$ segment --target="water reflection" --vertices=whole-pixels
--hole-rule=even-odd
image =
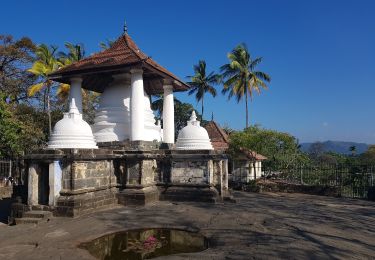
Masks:
[[[134,230],[107,235],[86,243],[81,244],[80,247],[86,249],[94,256],[99,259],[107,260],[111,259],[129,259],[133,260],[140,259],[150,259],[156,257],[180,253],[185,253],[198,252],[207,249],[208,245],[207,239],[203,236],[197,233],[189,232],[183,230],[169,229],[148,229],[146,230]]]

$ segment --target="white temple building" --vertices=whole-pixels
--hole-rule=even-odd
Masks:
[[[127,139],[131,140],[131,112],[130,114],[131,98],[131,74],[123,74],[114,75],[114,82],[109,85],[104,91],[101,96],[99,109],[98,109],[93,127],[94,134],[97,142],[103,142],[122,141]],[[144,110],[142,111],[138,111],[138,116],[143,116],[143,133],[142,140],[149,141],[162,141],[161,127],[156,124],[153,112],[150,106],[150,97],[145,93],[143,93],[143,98],[139,102],[143,102],[142,106],[135,107]]]
[[[52,81],[70,84],[69,103],[69,110],[55,125],[48,144],[48,148],[25,156],[28,209],[38,209],[52,211],[55,216],[65,216],[74,217],[108,207],[119,205],[129,206],[134,205],[139,206],[161,200],[180,201],[196,201],[214,203],[228,196],[228,165],[227,156],[223,153],[214,151],[206,129],[201,127],[194,110],[186,127],[180,130],[175,144],[174,104],[173,92],[189,90],[189,86],[154,61],[139,49],[126,32],[114,42],[110,48],[67,66],[49,75]],[[101,93],[98,109],[92,127],[82,119],[82,88]],[[156,122],[150,104],[150,96],[163,94],[163,130],[160,122]]]
[[[79,112],[82,113],[82,99],[81,88],[83,88],[101,93],[99,108],[96,114],[95,123],[92,127],[93,134],[97,143],[132,141],[156,141],[174,145],[175,137],[173,91],[186,91],[190,87],[154,61],[140,50],[126,32],[110,47],[110,48],[61,69],[51,74],[51,79],[71,85],[69,98],[70,102],[74,99]],[[156,94],[163,94],[163,129],[155,121],[153,112],[150,105],[150,96]],[[66,148],[66,145],[59,145],[55,142],[50,144],[49,148]],[[65,134],[69,135],[69,129]]]

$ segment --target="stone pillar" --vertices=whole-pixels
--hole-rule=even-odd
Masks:
[[[169,144],[173,144],[175,139],[175,135],[174,116],[174,105],[173,90],[173,86],[170,84],[165,84],[163,87],[164,91],[163,108],[163,142]]]
[[[39,192],[38,188],[38,171],[40,170],[37,164],[32,164],[29,166],[28,173],[28,205],[37,205],[38,203],[39,194],[37,193]]]
[[[81,89],[82,79],[78,77],[74,78],[72,78],[70,79],[71,85],[70,83],[69,101],[69,105],[70,105],[73,98],[75,99],[75,103],[80,113],[82,114],[82,94]]]
[[[131,141],[139,141],[144,139],[144,94],[143,79],[143,75],[142,77],[143,71],[140,69],[133,69],[130,71],[131,75],[131,88],[130,109],[131,131]]]
[[[50,189],[49,194],[49,203],[47,203],[51,206],[56,206],[56,204],[58,197],[59,197],[62,186],[62,169],[61,169],[59,161],[53,161],[55,162],[49,164],[49,185]]]
[[[225,158],[222,162],[222,178],[221,182],[222,196],[227,196],[228,194],[229,187],[228,182],[228,160],[226,159]]]

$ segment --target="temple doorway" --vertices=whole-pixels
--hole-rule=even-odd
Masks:
[[[49,203],[50,186],[49,185],[49,164],[45,163],[44,163],[40,165],[41,168],[39,173],[38,176],[38,204],[41,205],[48,205]]]

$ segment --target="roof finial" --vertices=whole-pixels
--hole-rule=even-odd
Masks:
[[[126,21],[125,19],[124,24],[123,31],[124,35],[127,35],[128,31],[128,27],[127,26]]]
[[[214,112],[212,111],[211,121],[214,121]]]

